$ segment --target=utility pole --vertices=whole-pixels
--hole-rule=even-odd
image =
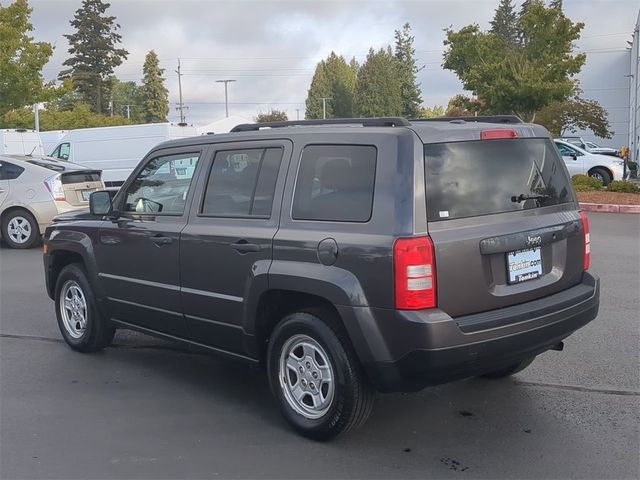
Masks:
[[[234,79],[226,79],[224,80],[216,80],[216,83],[224,83],[225,93],[225,116],[229,118],[228,103],[228,83],[237,81]]]
[[[123,106],[126,108],[126,113],[127,119],[130,119],[131,107],[135,106],[139,106],[136,104],[127,104]]]
[[[297,118],[295,119],[299,120],[300,118],[299,113],[299,109],[296,109],[296,116]]]
[[[38,131],[39,131],[39,104],[37,103],[33,105],[34,116],[35,130]]]
[[[185,123],[185,119],[184,110],[188,109],[188,107],[185,107],[183,101],[182,93],[181,76],[182,76],[181,71],[181,66],[180,59],[178,59],[178,67],[176,71],[178,76],[179,92],[179,101],[177,105],[176,110],[178,110],[180,114],[180,122],[181,124]]]
[[[328,100],[332,100],[332,98],[328,97],[321,97],[322,102],[323,106],[323,119],[326,119],[326,101]]]

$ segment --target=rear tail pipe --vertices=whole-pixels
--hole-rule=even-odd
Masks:
[[[561,341],[551,347],[550,346],[550,350],[561,351],[564,349],[564,343],[565,342]]]

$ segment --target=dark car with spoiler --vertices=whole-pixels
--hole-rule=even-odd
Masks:
[[[117,328],[137,330],[265,368],[283,416],[302,434],[324,440],[363,424],[372,409],[374,392],[416,391],[428,386],[473,376],[497,378],[515,374],[547,350],[562,350],[564,339],[596,317],[599,304],[599,280],[589,272],[590,242],[588,218],[579,209],[566,167],[545,128],[501,116],[409,121],[401,118],[347,119],[238,125],[231,133],[176,140],[159,145],[146,156],[113,199],[106,191],[91,194],[91,215],[61,217],[46,230],[44,263],[47,286],[63,337],[72,349],[91,353],[109,345]]]

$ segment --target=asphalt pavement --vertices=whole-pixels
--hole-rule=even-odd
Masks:
[[[96,355],[75,354],[62,343],[51,301],[45,293],[40,250],[20,251],[0,247],[0,478],[508,478],[640,478],[640,215],[595,214],[590,214],[592,242],[592,271],[602,278],[600,317],[565,341],[565,351],[543,353],[528,369],[507,380],[471,379],[424,390],[415,394],[378,395],[373,416],[362,429],[328,443],[317,443],[297,436],[281,418],[262,373],[229,360],[186,352],[158,339],[128,332],[118,332],[113,346]]]

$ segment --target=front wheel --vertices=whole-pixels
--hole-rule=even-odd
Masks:
[[[611,183],[612,179],[611,175],[606,169],[602,168],[595,168],[590,171],[589,175],[594,178],[601,182],[605,187]]]
[[[70,264],[63,268],[59,275],[56,283],[55,298],[56,314],[59,328],[66,343],[71,349],[82,352],[94,352],[100,350],[111,343],[115,333],[115,328],[108,323],[97,307],[93,293],[85,272],[79,264]]]
[[[529,366],[533,361],[537,357],[532,356],[522,361],[488,373],[481,375],[486,378],[497,379],[502,378],[513,375],[523,370]]]
[[[286,420],[302,435],[318,440],[327,440],[347,431],[357,428],[365,422],[372,410],[374,394],[362,370],[345,333],[339,328],[333,327],[319,316],[304,312],[298,312],[287,316],[277,325],[271,337],[268,353],[268,371],[271,389]]]

